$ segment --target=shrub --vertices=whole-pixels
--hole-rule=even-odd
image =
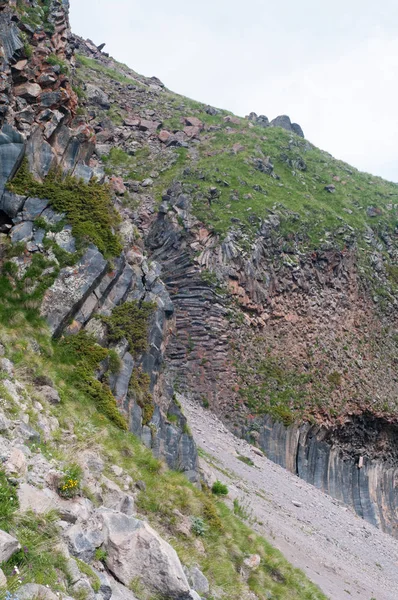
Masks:
[[[212,493],[219,496],[224,496],[228,495],[228,487],[224,484],[218,480],[213,484],[212,489]]]
[[[80,466],[76,464],[71,464],[64,472],[64,476],[60,481],[58,487],[58,492],[61,497],[66,498],[74,498],[79,494],[80,490],[81,480],[82,476],[82,472]]]
[[[105,415],[111,420],[120,428],[124,430],[128,428],[126,420],[119,411],[116,401],[109,387],[106,383],[98,381],[94,376],[99,367],[101,362],[107,358],[109,354],[108,350],[98,345],[92,336],[88,335],[85,331],[81,331],[76,335],[65,338],[60,342],[59,347],[60,360],[63,362],[74,364],[75,368],[73,375],[73,383],[93,400],[98,410]]]
[[[142,421],[143,425],[148,425],[150,422],[154,413],[154,408],[155,408],[152,396],[149,390],[150,378],[148,374],[143,372],[141,369],[135,368],[132,374],[129,385],[129,393],[140,407],[142,411]]]
[[[113,231],[113,227],[120,222],[120,218],[112,203],[110,188],[106,185],[101,184],[94,180],[86,183],[69,175],[63,178],[62,173],[57,170],[52,170],[42,183],[35,180],[30,172],[26,158],[9,186],[13,192],[48,199],[55,211],[62,213],[66,213],[67,217],[73,228],[73,233],[80,247],[90,242],[96,245],[101,252],[107,257],[118,256],[123,249],[120,241]]]
[[[107,553],[104,549],[100,548],[97,548],[95,552],[95,560],[100,561],[105,561],[107,558]]]
[[[192,521],[191,528],[192,532],[197,536],[204,536],[206,532],[207,528],[202,518],[198,517],[192,517],[191,520]]]
[[[126,337],[129,344],[130,351],[133,355],[137,355],[147,349],[148,341],[148,324],[149,318],[154,311],[156,307],[155,303],[131,301],[116,307],[110,316],[102,316],[98,317],[108,326],[108,336],[110,341],[117,342]]]

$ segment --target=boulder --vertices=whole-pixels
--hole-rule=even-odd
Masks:
[[[191,586],[199,595],[205,595],[209,593],[210,588],[208,580],[205,576],[197,566],[194,566],[189,569],[188,574],[188,579]]]
[[[173,548],[156,533],[147,523],[114,511],[103,509],[101,515],[105,540],[104,545],[107,552],[106,565],[113,575],[125,585],[129,585],[134,578],[139,577],[147,587],[156,593],[182,600],[190,598],[190,588],[177,554]]]
[[[49,201],[45,199],[31,197],[26,200],[24,206],[23,213],[22,217],[24,221],[32,221],[36,218],[40,216],[43,211],[47,208]]]
[[[0,198],[1,198],[7,181],[13,177],[21,163],[24,154],[25,146],[24,140],[22,136],[18,131],[14,129],[8,124],[4,124],[0,132]]]
[[[21,547],[17,539],[16,539],[4,531],[0,530],[0,564],[6,561],[18,551]]]
[[[14,447],[5,465],[6,472],[10,475],[15,475],[19,477],[23,477],[27,472],[27,464],[25,456],[21,449]]]
[[[40,386],[37,390],[42,398],[51,404],[55,405],[60,403],[60,399],[59,394],[55,389],[48,385],[43,385],[45,386]]]
[[[45,586],[33,583],[29,583],[24,585],[18,589],[16,597],[19,600],[29,600],[36,599],[43,600],[59,600],[57,595]]]
[[[18,212],[20,212],[23,206],[25,201],[25,197],[18,195],[6,190],[3,195],[0,201],[0,209],[10,217],[15,218]]]
[[[30,221],[26,221],[21,223],[20,223],[12,228],[10,232],[10,238],[12,243],[27,242],[31,240],[33,235],[33,223]]]
[[[29,101],[33,101],[37,99],[40,94],[41,94],[42,90],[39,84],[27,82],[22,84],[15,87],[14,90],[15,95],[23,98]]]
[[[104,537],[102,532],[97,529],[92,529],[84,530],[78,522],[66,531],[64,535],[67,542],[70,553],[74,556],[85,562],[89,563],[94,559],[95,551],[98,548],[104,543]]]
[[[96,86],[92,84],[88,83],[86,86],[86,92],[87,98],[90,103],[98,105],[106,110],[110,109],[110,102],[109,98],[105,92]]]
[[[64,325],[78,310],[88,296],[98,284],[108,269],[108,264],[103,256],[95,246],[91,245],[77,264],[73,267],[67,267],[62,269],[57,279],[45,294],[41,308],[41,315],[45,317],[52,333],[56,335],[60,334]]]
[[[137,600],[137,597],[129,589],[112,578],[111,580],[111,600]]]

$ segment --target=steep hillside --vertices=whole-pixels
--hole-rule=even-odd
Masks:
[[[171,93],[157,79],[146,79],[98,51],[94,45],[77,40],[78,51],[76,76],[86,113],[97,134],[96,152],[119,195],[123,215],[136,223],[151,258],[161,264],[161,275],[175,308],[175,326],[167,342],[164,378],[172,381],[175,389],[189,395],[224,418],[232,430],[260,445],[272,459],[352,506],[362,516],[392,533],[396,532],[397,396],[395,370],[397,351],[396,322],[396,223],[398,186],[352,168],[313,146],[287,116],[270,121],[253,113],[244,119]]]
[[[398,414],[396,396],[396,222],[398,186],[359,172],[312,146],[297,123],[282,115],[270,122],[264,115],[241,118],[172,93],[155,77],[148,78],[115,61],[91,43],[70,34],[67,0],[0,0],[0,463],[0,597],[8,600],[69,598],[99,600],[298,599],[325,598],[317,588],[241,520],[248,516],[238,502],[228,506],[219,499],[229,491],[218,481],[211,490],[201,479],[197,449],[177,393],[219,415],[233,433],[245,438],[283,466],[352,507],[361,516],[393,535],[397,534]]]

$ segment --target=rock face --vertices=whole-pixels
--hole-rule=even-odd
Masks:
[[[22,160],[24,154],[25,144],[22,135],[17,131],[7,124],[5,124],[0,132],[0,198],[3,196],[5,184],[10,180],[17,170]]]
[[[168,544],[146,523],[134,518],[110,511],[103,511],[102,518],[105,540],[104,545],[107,552],[106,564],[110,571],[127,587],[136,578],[146,582],[147,586],[155,592],[161,593],[170,597],[183,600],[190,598],[190,588],[177,555],[173,548]]]
[[[398,508],[398,497],[396,493],[396,484],[398,476],[396,439],[398,434],[397,428],[377,420],[354,418],[344,426],[332,430],[307,424],[287,427],[267,417],[255,427],[255,436],[258,444],[268,458],[345,504],[351,506],[360,517],[394,536],[398,535],[396,519]],[[253,430],[242,434],[250,440],[253,434]]]

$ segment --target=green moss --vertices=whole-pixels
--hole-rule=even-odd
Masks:
[[[155,303],[131,301],[116,307],[110,316],[102,316],[98,317],[108,326],[108,337],[111,342],[117,342],[126,337],[129,344],[129,348],[131,353],[136,356],[146,350],[148,345],[148,329],[149,319],[156,307]]]
[[[142,421],[143,425],[148,425],[153,417],[155,407],[152,396],[150,392],[150,378],[148,374],[143,372],[141,369],[135,368],[132,374],[129,385],[129,393],[135,400],[142,410]]]
[[[96,406],[98,411],[104,414],[120,428],[126,430],[127,426],[126,420],[119,411],[114,397],[108,385],[94,378],[94,374],[98,369],[100,365],[109,355],[109,351],[95,343],[94,339],[83,331],[75,335],[61,340],[59,344],[59,359],[65,363],[74,364],[75,368],[70,377],[78,389],[79,389],[89,396]]]
[[[25,159],[9,187],[14,193],[27,194],[41,198],[48,199],[54,210],[60,213],[65,213],[73,228],[73,234],[81,248],[91,242],[107,257],[118,256],[122,250],[121,242],[114,232],[114,227],[120,222],[120,218],[112,203],[112,197],[109,187],[92,180],[86,183],[69,175],[63,178],[59,171],[51,171],[42,184],[35,180],[29,171],[28,163]]]

